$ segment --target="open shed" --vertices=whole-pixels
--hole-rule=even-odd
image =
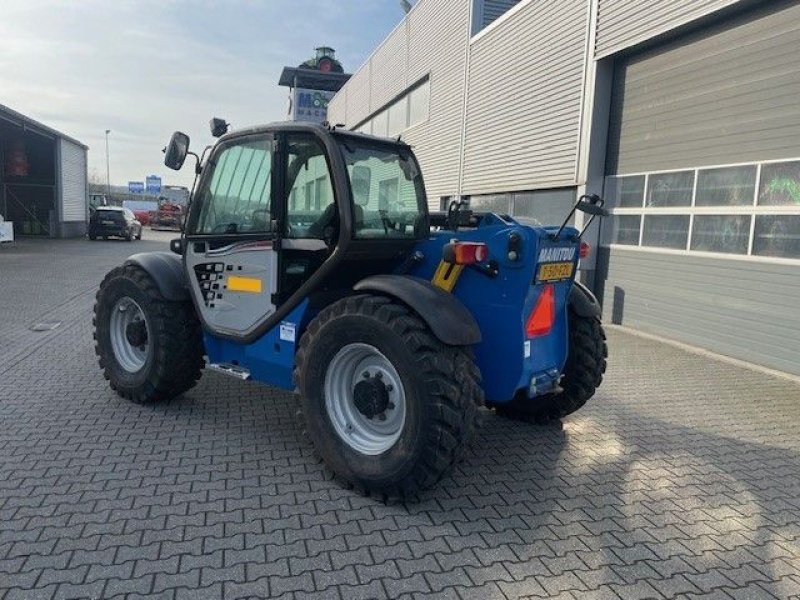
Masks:
[[[6,221],[12,221],[15,236],[77,237],[85,234],[88,220],[87,181],[87,146],[76,140],[0,104],[0,212]]]

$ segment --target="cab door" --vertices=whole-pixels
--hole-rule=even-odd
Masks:
[[[186,274],[195,304],[206,328],[216,335],[234,340],[246,338],[276,312],[275,295],[278,283],[278,237],[277,215],[280,211],[274,199],[279,198],[275,138],[270,134],[255,134],[233,138],[220,143],[214,150],[206,165],[194,199],[186,230],[184,253]]]

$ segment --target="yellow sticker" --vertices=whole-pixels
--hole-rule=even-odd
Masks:
[[[464,268],[464,265],[457,265],[441,260],[432,279],[432,284],[447,292],[451,292],[455,286],[460,275]]]
[[[233,276],[229,276],[226,283],[228,291],[239,292],[258,293],[262,293],[262,281],[258,278],[254,278]]]

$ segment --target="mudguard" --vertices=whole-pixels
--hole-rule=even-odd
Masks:
[[[396,298],[414,310],[426,323],[437,338],[445,344],[455,346],[473,345],[481,342],[481,332],[475,319],[466,307],[454,296],[436,287],[425,279],[406,275],[377,275],[363,279],[354,286],[355,291],[369,291],[382,293]]]
[[[579,282],[575,281],[570,291],[568,302],[568,306],[579,316],[586,318],[601,318],[601,307],[598,301],[594,295],[586,286]]]
[[[189,293],[185,280],[182,262],[181,258],[173,253],[164,251],[157,251],[132,255],[125,261],[125,265],[136,265],[145,270],[155,282],[162,296],[169,301],[186,301],[190,299]]]

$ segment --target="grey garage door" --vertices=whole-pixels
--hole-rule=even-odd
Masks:
[[[705,26],[661,46],[616,60],[607,159],[606,194],[614,205],[614,216],[604,226],[599,275],[608,319],[785,371],[800,375],[800,97],[800,2],[771,2],[768,6]]]

